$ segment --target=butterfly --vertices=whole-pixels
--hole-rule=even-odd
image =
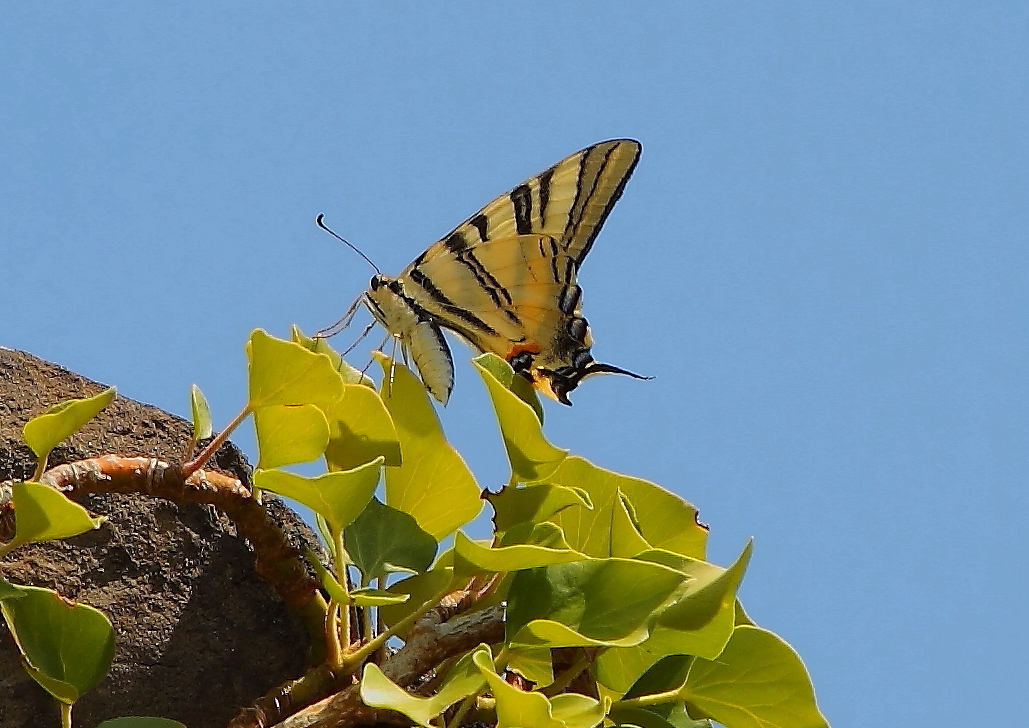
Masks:
[[[642,147],[635,139],[615,139],[594,144],[568,157],[497,198],[422,253],[394,279],[377,273],[358,303],[364,303],[375,318],[411,356],[428,391],[445,405],[454,383],[453,359],[442,329],[451,330],[477,350],[500,355],[543,394],[570,406],[569,394],[584,379],[595,374],[614,373],[646,378],[615,366],[596,362],[591,354],[592,337],[580,309],[582,290],[576,282],[577,272],[637,164]]]

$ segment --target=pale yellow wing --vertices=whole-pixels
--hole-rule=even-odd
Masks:
[[[553,238],[534,234],[494,240],[490,244],[455,252],[447,250],[427,260],[402,279],[404,290],[424,311],[483,351],[491,351],[508,359],[522,351],[540,354],[537,363],[547,366],[562,360],[560,341],[571,317],[577,316],[581,293],[576,281],[576,265],[571,255],[561,249]]]
[[[605,220],[621,194],[638,161],[641,151],[641,143],[630,139],[617,139],[598,143],[573,154],[494,200],[439,241],[431,246],[403,272],[402,276],[445,251],[455,252],[469,248],[477,248],[488,242],[532,234],[549,236],[581,266]]]

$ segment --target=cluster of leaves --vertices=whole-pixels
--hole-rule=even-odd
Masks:
[[[113,626],[103,613],[88,605],[70,602],[53,590],[13,584],[0,577],[0,612],[15,639],[28,674],[57,700],[60,707],[62,725],[70,727],[72,706],[84,694],[96,686],[107,673],[114,655],[115,642]],[[11,540],[0,545],[0,558],[19,546],[29,543],[71,537],[101,526],[105,518],[92,518],[85,509],[49,486],[33,481],[12,483],[11,494],[15,507],[15,534]],[[110,388],[91,398],[68,400],[52,407],[26,424],[22,435],[39,460],[34,478],[44,473],[49,453],[56,445],[76,431],[113,400],[116,390]],[[183,728],[179,722],[153,717],[127,717],[106,721],[99,728]]]
[[[692,505],[653,483],[608,471],[551,444],[542,433],[543,411],[531,387],[497,356],[486,354],[474,360],[492,401],[512,473],[501,492],[484,494],[458,453],[448,444],[424,387],[408,369],[384,357],[381,392],[319,339],[308,339],[294,329],[292,342],[276,339],[258,329],[247,344],[250,367],[249,400],[242,413],[187,469],[199,467],[210,450],[247,416],[253,416],[259,449],[254,488],[284,495],[312,508],[334,563],[334,574],[310,558],[330,599],[324,623],[326,661],[336,673],[359,675],[359,696],[366,706],[400,712],[423,727],[455,728],[474,718],[504,728],[591,728],[598,725],[698,728],[714,720],[731,728],[824,726],[805,668],[789,644],[749,620],[735,596],[750,555],[750,544],[727,569],[704,561],[705,535]],[[415,622],[454,592],[474,595],[469,611],[503,606],[504,640],[458,653],[404,685],[419,684],[415,691],[397,685],[379,666],[389,639],[402,640]],[[493,534],[476,541],[459,530],[479,515],[485,497],[493,509]],[[209,415],[201,394],[193,388],[194,431],[198,439],[210,433]],[[327,473],[307,478],[282,468],[323,457]],[[33,538],[21,525],[27,483],[15,495],[19,534],[0,553]],[[9,625],[8,606],[28,598],[8,593],[29,588],[6,585],[0,596]],[[27,655],[25,638],[18,638],[29,665],[39,673],[45,660]],[[82,649],[109,656],[112,647],[92,641]],[[46,539],[71,535],[67,530],[46,532]]]

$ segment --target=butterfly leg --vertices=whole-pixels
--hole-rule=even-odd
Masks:
[[[328,338],[337,334],[349,327],[363,299],[363,295],[353,302],[344,315],[331,325],[320,330],[314,334],[314,338]]]

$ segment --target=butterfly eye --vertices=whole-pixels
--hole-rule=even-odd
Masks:
[[[378,289],[384,282],[383,276],[376,274],[378,275],[373,276],[370,282],[370,288],[373,292],[378,290]]]

